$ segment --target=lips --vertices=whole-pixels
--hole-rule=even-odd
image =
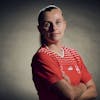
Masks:
[[[49,32],[48,37],[55,37],[60,35],[60,33],[50,33]]]
[[[59,33],[50,33],[53,35],[57,35],[61,33]]]

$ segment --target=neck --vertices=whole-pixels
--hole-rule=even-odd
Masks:
[[[64,56],[64,52],[61,47],[62,47],[60,43],[59,45],[57,44],[58,45],[52,44],[50,45],[46,45],[47,48],[54,52],[62,57]]]
[[[61,43],[56,43],[58,44],[48,44],[46,45],[48,49],[49,49],[59,55],[63,57],[64,55],[64,53],[61,47],[62,47]]]
[[[48,48],[52,50],[56,50],[54,51],[61,49],[62,45],[61,43],[56,43],[54,44],[47,44]]]

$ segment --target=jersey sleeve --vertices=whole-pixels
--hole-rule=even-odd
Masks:
[[[59,67],[48,54],[43,53],[39,53],[35,56],[35,60],[32,61],[32,66],[34,71],[33,72],[33,73],[42,79],[43,79],[48,82],[50,83],[48,84],[52,84],[62,79],[62,77]]]
[[[85,83],[86,84],[90,79],[91,81],[92,77],[90,73],[84,63],[81,57],[80,58],[81,70],[81,82]],[[79,56],[80,56],[80,55],[79,54]]]
[[[74,57],[76,59],[77,63],[80,67],[81,73],[81,80],[80,81],[86,84],[88,81],[92,79],[92,77],[90,73],[86,67],[80,55],[77,50],[73,49],[70,50],[71,53]]]

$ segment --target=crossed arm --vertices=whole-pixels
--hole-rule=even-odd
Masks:
[[[88,81],[86,84],[81,83],[77,86],[73,86],[71,85],[69,77],[64,74],[63,75],[63,79],[58,81],[51,86],[52,88],[52,93],[54,90],[55,95],[56,93],[58,97],[59,96],[60,99],[61,97],[61,100],[94,100],[92,99],[96,98],[97,94],[95,84],[93,80]],[[38,56],[40,57],[36,57],[38,58],[38,62],[37,65],[35,64],[37,63],[32,63],[32,66],[37,66],[38,66],[36,71],[37,71],[41,72],[37,74],[41,76],[41,77],[45,76],[44,78],[48,80],[48,77],[46,77],[47,73],[45,72],[51,72],[49,73],[53,78],[54,73],[55,75],[55,72],[59,71],[58,72],[60,71],[58,70],[56,66],[55,68],[56,65],[51,58],[48,57],[48,55],[40,53],[42,54]],[[45,58],[49,58],[50,59],[45,59]],[[44,73],[42,72],[43,70],[44,72]],[[33,62],[35,62],[34,60]],[[54,71],[51,71],[52,70]],[[52,74],[53,72],[53,75]]]
[[[57,95],[58,95],[62,98],[64,98],[61,100],[94,100],[92,99],[96,98],[97,94],[95,84],[93,80],[91,80],[85,84],[81,83],[77,86],[72,86],[70,83],[70,81],[66,75],[63,75],[64,79],[57,82],[58,83],[53,84],[53,86],[52,86],[55,93],[57,93]]]

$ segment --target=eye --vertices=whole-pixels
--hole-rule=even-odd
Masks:
[[[49,22],[45,22],[43,26],[45,27],[43,28],[49,28],[50,27],[50,23]]]
[[[63,22],[60,21],[57,21],[56,24],[59,25]]]

